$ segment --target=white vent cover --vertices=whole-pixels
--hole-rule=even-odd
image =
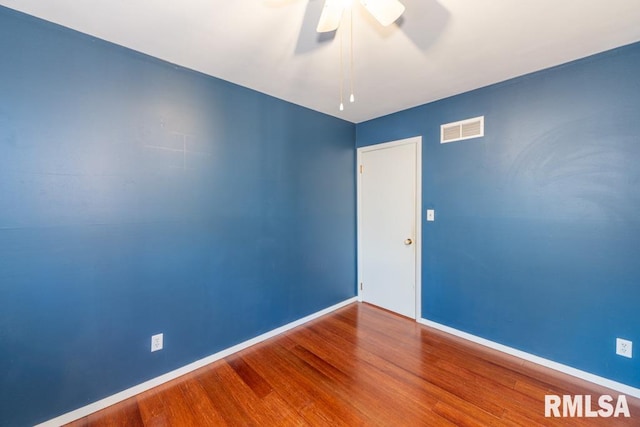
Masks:
[[[484,116],[478,117],[451,123],[441,125],[441,143],[446,143],[480,137],[484,136]]]

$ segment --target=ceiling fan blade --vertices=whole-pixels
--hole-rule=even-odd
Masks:
[[[397,20],[405,11],[405,6],[397,0],[360,0],[361,3],[370,14],[383,26],[388,26]]]
[[[344,9],[344,0],[325,0],[323,8],[317,28],[317,32],[321,33],[335,31],[339,27]]]

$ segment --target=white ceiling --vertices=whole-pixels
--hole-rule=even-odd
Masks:
[[[1,4],[156,57],[356,123],[422,104],[640,40],[640,0],[402,0],[406,7],[404,16],[390,27],[383,28],[356,2],[354,9],[354,79],[356,102],[339,111],[340,83],[340,33],[322,37],[314,31],[322,9],[323,0],[0,0]],[[348,76],[348,24],[347,20],[343,25],[345,53],[345,80]]]

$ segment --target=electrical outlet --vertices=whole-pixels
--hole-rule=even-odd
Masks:
[[[622,356],[629,358],[632,358],[632,341],[627,340],[619,338],[617,338],[616,341],[616,354]]]
[[[161,332],[160,334],[154,335],[151,338],[151,352],[157,351],[163,349],[163,335]]]

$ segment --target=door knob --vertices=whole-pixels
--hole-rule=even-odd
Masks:
[[[412,239],[408,238],[406,240],[405,238],[404,244],[407,245],[411,245],[412,243]]]

